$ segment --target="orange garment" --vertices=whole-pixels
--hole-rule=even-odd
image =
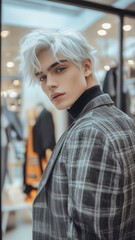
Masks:
[[[38,157],[38,154],[33,151],[33,137],[32,133],[33,125],[29,125],[28,128],[28,135],[26,151],[26,177],[25,181],[27,185],[30,185],[34,187],[38,185],[41,178],[42,173],[41,170]],[[44,170],[49,159],[52,153],[53,152],[49,149],[47,149],[45,153],[45,158],[42,158],[41,165],[42,165],[42,169]],[[33,202],[34,199],[37,191],[38,190],[34,189],[30,191],[30,192],[27,196],[25,200],[27,202]]]
[[[33,138],[32,133],[33,125],[29,125],[28,128],[28,135],[26,151],[26,180],[25,178],[26,184],[34,186],[33,185],[36,183],[36,184],[39,183],[41,176],[41,171],[38,158],[38,154],[33,151]]]

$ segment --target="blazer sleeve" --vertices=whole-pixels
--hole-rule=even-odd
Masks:
[[[92,129],[83,129],[73,134],[68,143],[67,141],[67,147],[68,161],[66,166],[68,177],[68,213],[69,217],[68,226],[68,240],[74,239],[75,240],[86,240],[91,239],[95,240],[104,239],[118,239],[117,237],[119,233],[123,202],[123,194],[122,190],[123,184],[123,180],[121,167],[115,153],[115,150],[107,136],[93,127]]]

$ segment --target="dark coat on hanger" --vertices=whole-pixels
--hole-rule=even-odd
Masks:
[[[111,68],[109,71],[107,71],[103,84],[103,89],[102,89],[104,93],[108,93],[111,98],[113,101],[116,107],[117,105],[116,101],[117,97],[117,79],[118,75],[117,72],[118,68],[116,67]],[[129,97],[128,99],[127,94],[122,91],[122,108],[121,110],[127,113],[128,113],[129,103]]]
[[[33,128],[33,144],[34,152],[39,153],[37,154],[41,157],[39,158],[45,157],[45,152],[47,148],[53,150],[53,149],[55,145],[55,137],[54,128],[54,124],[51,112],[50,112],[45,109],[43,109],[41,113],[39,115],[36,120],[36,122]]]

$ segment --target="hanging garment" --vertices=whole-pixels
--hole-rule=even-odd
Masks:
[[[3,112],[4,110],[5,115],[7,118],[9,122],[10,127],[15,130],[17,137],[18,140],[22,140],[23,138],[23,127],[19,118],[17,115],[17,113],[12,111],[8,109],[6,102],[4,102],[4,107]]]
[[[13,138],[12,135],[12,131],[15,131],[15,133],[17,140],[22,140],[23,138],[23,127],[19,118],[17,115],[17,113],[10,110],[7,106],[6,100],[4,98],[4,103],[3,101],[1,108],[2,106],[1,123],[1,137],[2,141],[1,148],[1,162],[2,166],[1,173],[1,187],[3,187],[6,173],[8,169],[7,168],[7,161],[9,152],[8,151],[9,143],[12,142]]]
[[[37,118],[36,121],[35,125],[33,127],[33,146],[34,152],[36,152],[38,154],[40,162],[40,165],[43,172],[42,165],[42,158],[45,158],[45,153],[47,149],[53,150],[53,149],[55,145],[55,137],[54,128],[54,124],[51,112],[45,109],[44,108]]]
[[[118,72],[117,74],[118,68],[116,67],[111,68],[109,71],[107,71],[103,84],[103,88],[102,89],[104,93],[108,93],[112,100],[113,100],[115,107],[117,104],[116,105],[117,93],[117,84]],[[123,91],[122,89],[122,100],[123,98],[122,104],[122,108],[121,110],[128,114],[129,110],[128,107],[129,109],[129,100],[128,93]]]
[[[28,128],[28,135],[26,147],[26,160],[24,166],[24,191],[27,195],[26,201],[30,201],[32,202],[35,196],[38,185],[42,175],[43,170],[44,170],[49,159],[51,155],[53,149],[55,145],[55,141],[54,126],[52,115],[50,112],[45,109],[43,109],[41,113],[39,115],[36,120],[36,123],[33,125],[29,125]]]
[[[3,189],[4,181],[5,181],[5,177],[7,170],[7,166],[8,150],[8,144],[7,129],[9,125],[8,119],[6,117],[4,113],[4,111],[2,111],[1,118],[1,189]]]

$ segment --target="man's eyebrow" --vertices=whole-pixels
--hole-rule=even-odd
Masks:
[[[48,67],[47,71],[50,71],[55,67],[60,64],[64,62],[67,62],[69,60],[63,59],[58,62],[53,63],[53,64]],[[36,72],[35,75],[36,77],[44,74],[42,71],[40,72]]]
[[[64,62],[66,62],[68,61],[64,59],[62,60],[61,60],[58,62],[53,63],[52,65],[48,67],[47,71],[50,71],[51,70],[58,65]]]

